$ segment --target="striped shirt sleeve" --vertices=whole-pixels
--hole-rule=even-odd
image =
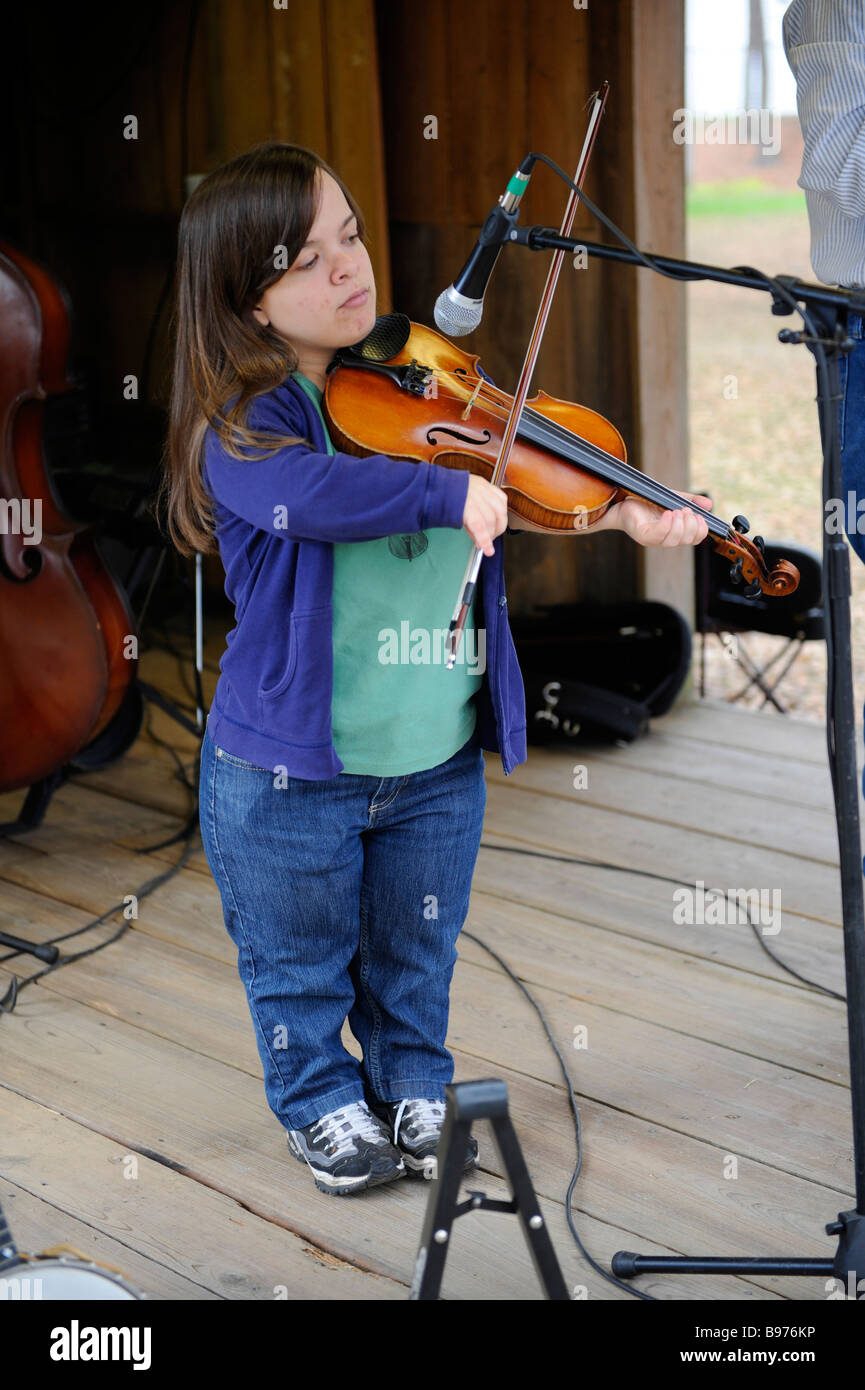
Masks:
[[[865,0],[793,0],[784,14],[782,28],[785,53],[797,84],[797,103],[804,144],[802,167],[798,185],[805,191],[812,237],[811,257],[816,275],[829,284],[865,284]]]

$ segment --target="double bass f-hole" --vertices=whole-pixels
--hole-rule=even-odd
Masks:
[[[27,584],[36,578],[42,570],[43,560],[39,547],[22,547],[16,558],[20,567],[13,567],[4,550],[3,544],[0,542],[0,579],[16,584]]]

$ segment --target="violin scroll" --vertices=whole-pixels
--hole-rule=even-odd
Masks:
[[[778,558],[770,572],[764,558],[764,545],[762,537],[756,535],[751,541],[736,526],[736,522],[744,519],[737,517],[723,540],[715,540],[714,544],[719,553],[732,560],[731,578],[735,584],[746,580],[745,596],[751,598],[763,593],[773,597],[783,597],[794,592],[799,585],[800,575],[797,567],[788,560]]]

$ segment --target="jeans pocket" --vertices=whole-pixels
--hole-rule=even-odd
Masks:
[[[269,776],[273,776],[273,770],[261,767],[239,757],[218,746],[216,747],[216,756],[219,761],[225,763],[247,770],[265,773]]]

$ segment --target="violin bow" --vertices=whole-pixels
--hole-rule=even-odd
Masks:
[[[557,249],[554,253],[502,440],[498,458],[490,480],[496,487],[505,471],[524,405],[565,253],[563,249]],[[453,669],[461,636],[472,600],[484,551],[475,545],[468,563],[447,635],[449,653],[446,669]],[[590,96],[586,104],[592,106],[585,139],[573,182],[581,188],[609,91],[609,83],[605,80],[599,89]],[[571,188],[560,231],[561,236],[569,236],[579,199],[575,190]]]

